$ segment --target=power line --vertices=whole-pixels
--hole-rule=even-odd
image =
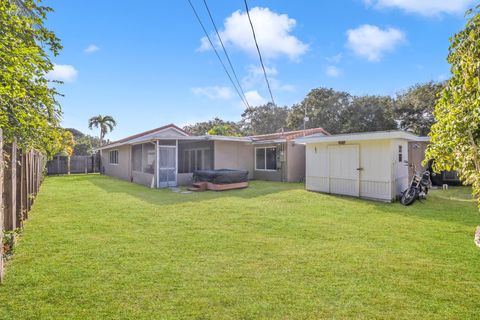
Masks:
[[[204,4],[214,28],[220,43],[222,47],[227,60],[229,64],[235,79],[236,79],[237,84],[248,106],[249,106],[248,102],[246,98],[245,93],[241,85],[234,68],[225,47],[214,20],[207,3],[206,0],[203,0]]]
[[[217,51],[212,41],[197,12],[191,1],[192,0],[187,0],[191,7],[197,19],[205,34],[217,57],[222,65],[225,72],[240,98],[247,108],[249,106],[237,87],[234,82],[223,61]]]
[[[258,54],[265,78],[267,85],[271,98],[273,104],[276,105],[273,96],[271,89],[266,72],[261,53],[258,44],[256,37],[256,35],[252,21],[249,12],[249,8],[247,2],[247,0],[244,0],[244,2],[247,14],[250,24],[253,36]]]

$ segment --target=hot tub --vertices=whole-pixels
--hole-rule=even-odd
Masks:
[[[242,170],[219,169],[215,170],[197,170],[193,172],[193,182],[207,182],[215,184],[226,184],[241,183],[248,182],[248,171]]]

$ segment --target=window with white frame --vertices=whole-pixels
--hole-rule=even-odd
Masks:
[[[398,162],[402,162],[403,160],[403,149],[402,145],[399,145],[398,148]]]
[[[211,170],[211,148],[192,148],[190,149],[185,149],[183,152],[182,173],[191,173],[196,170]]]
[[[276,170],[277,168],[277,152],[276,147],[260,147],[255,149],[255,169],[258,170],[266,170],[264,171],[272,170]]]
[[[113,150],[109,152],[109,164],[118,164],[118,150]]]

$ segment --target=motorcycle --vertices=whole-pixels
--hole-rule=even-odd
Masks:
[[[411,181],[409,186],[406,190],[402,192],[400,200],[401,204],[407,206],[412,204],[418,199],[426,199],[428,191],[431,187],[431,176],[430,171],[426,170],[422,172],[418,172],[415,166],[413,166],[414,174]]]

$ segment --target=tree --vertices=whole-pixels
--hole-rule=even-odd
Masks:
[[[73,155],[75,143],[74,135],[70,131],[64,130],[62,134],[62,137],[63,153],[67,155],[67,173],[70,174],[71,170],[71,156]]]
[[[308,119],[305,124],[306,129],[307,128],[323,127],[328,133],[337,133],[341,132],[342,115],[344,110],[347,108],[352,98],[349,93],[326,88],[318,88],[310,91],[302,102],[293,106],[288,118],[288,126],[293,129],[302,129],[304,125],[304,120],[305,114]]]
[[[217,125],[211,128],[208,132],[209,135],[214,135],[233,136],[240,136],[237,129],[233,126],[229,124],[224,124],[222,125]]]
[[[91,130],[95,127],[96,128],[100,128],[100,136],[99,134],[100,142],[100,146],[103,145],[105,135],[109,132],[113,131],[114,128],[117,124],[115,120],[111,116],[107,115],[105,116],[99,115],[93,117],[89,119],[88,124],[89,129]]]
[[[397,123],[395,122],[393,108],[393,98],[386,96],[355,96],[341,114],[341,125],[340,132],[344,133],[361,132],[373,131],[392,130],[397,128]]]
[[[438,100],[439,95],[445,84],[432,81],[424,84],[417,84],[409,88],[404,92],[397,95],[395,113],[401,129],[413,132],[413,133],[424,136],[430,132],[430,128],[435,121],[433,114],[434,108]]]
[[[467,184],[472,184],[473,193],[478,197],[480,192],[480,79],[480,5],[473,10],[467,11],[468,21],[464,29],[452,37],[447,60],[451,66],[451,77],[443,91],[433,113],[436,122],[432,125],[430,135],[430,143],[427,148],[426,159],[434,159],[433,169],[438,172],[444,170],[456,170],[463,182]]]
[[[217,117],[212,120],[207,121],[203,122],[199,122],[192,125],[185,126],[183,129],[192,135],[203,135],[208,134],[209,130],[215,127],[219,126],[223,126],[228,125],[238,136],[242,134],[241,130],[238,124],[234,122],[230,121],[225,121]]]
[[[76,129],[72,128],[66,128],[65,130],[70,132],[74,135],[75,143],[73,151],[73,155],[82,156],[89,156],[94,153],[94,149],[100,147],[100,138],[89,135],[86,135],[80,131]]]
[[[52,84],[60,82],[47,80],[46,74],[53,69],[53,64],[50,60],[50,56],[56,56],[61,48],[60,42],[54,33],[44,27],[45,16],[53,9],[39,5],[41,1],[26,0],[22,1],[0,1],[0,109],[0,126],[3,130],[5,142],[11,142],[16,136],[19,147],[25,150],[35,149],[44,153],[48,156],[52,156],[62,149],[61,145],[63,132],[59,125],[61,110],[56,98],[59,93]]]
[[[248,107],[242,114],[242,119],[240,123],[243,132],[247,135],[255,135],[272,133],[277,132],[287,127],[287,119],[289,112],[289,107],[278,107],[270,103],[266,104],[266,105],[254,107]]]

